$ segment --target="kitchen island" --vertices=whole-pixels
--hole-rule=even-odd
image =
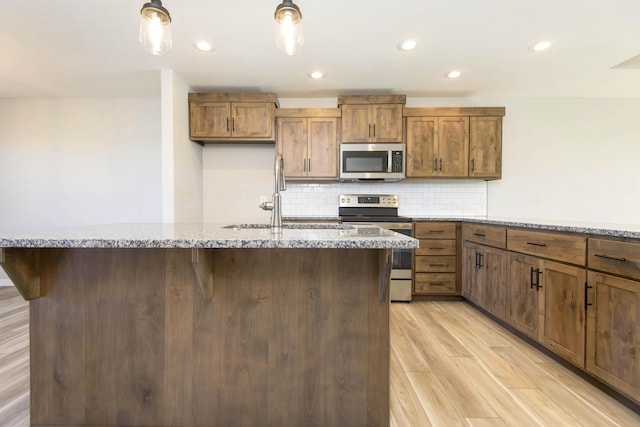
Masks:
[[[31,425],[142,426],[389,426],[389,308],[388,287],[392,248],[416,248],[418,241],[376,227],[364,226],[294,224],[273,235],[270,229],[243,225],[226,227],[216,224],[122,224],[0,237],[0,262],[23,296],[30,301]]]

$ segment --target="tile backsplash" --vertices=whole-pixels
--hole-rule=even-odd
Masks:
[[[479,216],[487,214],[487,183],[483,181],[416,181],[412,180],[392,183],[287,183],[287,190],[281,193],[283,216],[290,217],[338,217],[338,195],[343,194],[399,194],[399,215],[412,217],[427,216]]]

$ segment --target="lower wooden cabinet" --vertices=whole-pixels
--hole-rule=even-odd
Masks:
[[[463,247],[464,278],[463,283],[463,295],[473,301],[479,306],[501,319],[505,318],[506,290],[506,251],[474,243],[464,242]]]
[[[542,344],[551,349],[557,354],[579,367],[584,368],[585,352],[585,296],[586,270],[582,268],[545,260],[542,265],[540,283],[544,304],[544,322],[540,331]]]
[[[466,298],[579,368],[640,404],[640,244],[637,240],[588,237],[577,233],[547,232],[517,228],[502,229],[481,224],[466,224],[462,224],[462,295]]]
[[[457,224],[453,222],[419,222],[414,225],[414,236],[420,240],[420,247],[414,250],[414,295],[459,295],[457,268],[458,263],[457,248]]]
[[[480,291],[480,281],[479,272],[477,267],[478,263],[478,253],[479,245],[471,243],[464,242],[462,248],[463,271],[462,276],[462,295],[467,299],[479,305],[481,296]]]
[[[584,367],[585,333],[585,292],[586,270],[582,268],[529,256],[510,252],[508,260],[509,267],[506,320],[510,325],[541,343],[562,357],[579,367]]]
[[[538,339],[539,309],[539,289],[534,285],[538,277],[536,272],[539,268],[539,259],[530,256],[509,252],[507,258],[507,263],[509,267],[507,278],[507,304],[505,316],[507,323],[523,333],[534,339]]]
[[[586,357],[586,371],[635,400],[640,402],[640,282],[589,271],[588,276],[586,336],[587,340]]]

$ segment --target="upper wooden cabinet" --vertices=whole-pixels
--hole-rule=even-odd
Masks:
[[[466,178],[499,179],[501,175],[502,153],[502,117],[505,111],[503,107],[479,108],[446,108],[405,108],[402,113],[406,118],[407,178]]]
[[[408,117],[407,122],[407,178],[436,177],[456,177],[467,176],[469,140],[469,117]]]
[[[406,101],[406,96],[402,95],[376,96],[366,96],[338,96],[338,102],[342,110],[342,123],[341,142],[346,143],[403,143],[403,129],[402,116],[403,106]]]
[[[470,117],[469,140],[469,176],[472,177],[488,179],[501,179],[502,161],[502,117],[490,116],[484,117]]]
[[[283,155],[285,168],[285,176],[289,179],[337,179],[337,133],[339,125],[340,109],[278,109],[276,121],[277,125],[277,151]]]
[[[277,97],[273,94],[218,93],[189,93],[190,140],[201,142],[275,142],[275,110],[277,106]]]

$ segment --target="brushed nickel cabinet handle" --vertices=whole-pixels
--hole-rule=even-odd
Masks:
[[[482,233],[480,233],[474,232],[473,235],[479,237],[486,237],[486,235]]]
[[[446,284],[443,282],[429,282],[430,285],[435,286],[443,286]]]

